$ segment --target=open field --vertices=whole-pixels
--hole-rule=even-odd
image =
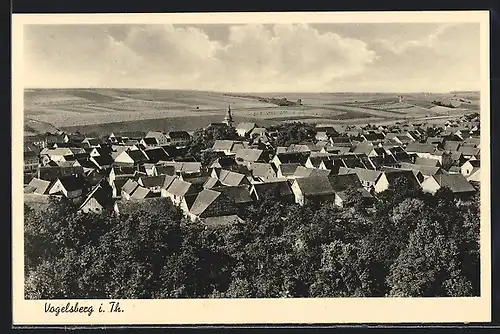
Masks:
[[[24,100],[25,135],[53,131],[58,128],[69,131],[78,129],[85,132],[104,132],[130,130],[146,131],[155,128],[160,130],[184,129],[190,131],[203,127],[212,122],[222,121],[230,105],[235,123],[243,121],[252,121],[263,125],[286,121],[299,121],[315,123],[338,123],[380,120],[385,121],[413,118],[460,115],[470,111],[477,111],[479,107],[479,93],[469,92],[450,94],[429,94],[425,93],[403,94],[403,101],[399,102],[399,95],[395,93],[273,93],[239,94],[197,91],[138,89],[107,89],[25,89]],[[431,101],[450,100],[461,101],[459,108],[436,107]],[[281,106],[269,102],[271,98],[285,98],[289,101],[295,102],[300,99],[303,105]]]

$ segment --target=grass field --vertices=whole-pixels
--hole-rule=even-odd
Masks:
[[[24,98],[25,135],[61,129],[69,131],[77,129],[86,132],[142,131],[146,131],[153,128],[166,131],[176,129],[193,130],[207,125],[212,122],[221,122],[226,114],[227,107],[231,106],[235,122],[251,121],[264,125],[285,121],[322,122],[340,123],[378,120],[382,121],[418,117],[430,117],[473,110],[477,111],[479,107],[479,95],[472,92],[449,94],[427,94],[423,93],[403,94],[404,99],[401,103],[397,93],[275,93],[235,94],[198,91],[136,89],[26,89]],[[463,99],[459,109],[450,111],[435,107],[431,102],[438,99]],[[290,101],[302,100],[301,106],[279,106],[275,104],[260,101],[261,98],[286,98]]]

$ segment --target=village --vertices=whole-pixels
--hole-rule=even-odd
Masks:
[[[215,158],[207,165],[188,155],[186,149],[193,135],[182,130],[165,133],[161,131],[112,133],[103,137],[89,137],[81,133],[50,133],[24,138],[24,198],[26,205],[42,209],[50,197],[64,197],[72,201],[82,213],[100,213],[106,210],[112,210],[119,214],[138,207],[145,201],[160,197],[168,198],[184,212],[185,216],[194,221],[198,220],[210,226],[223,225],[242,220],[237,214],[241,208],[270,196],[301,205],[311,201],[329,201],[341,208],[349,190],[358,191],[368,208],[376,206],[377,196],[400,179],[404,179],[407,185],[432,194],[446,186],[459,200],[468,198],[479,190],[480,174],[480,123],[478,113],[446,121],[441,125],[412,122],[396,122],[392,125],[355,125],[315,126],[315,137],[308,141],[282,146],[273,145],[280,132],[248,122],[235,123],[229,107],[221,123],[209,123],[208,127],[234,127],[239,139],[217,139],[209,150]]]

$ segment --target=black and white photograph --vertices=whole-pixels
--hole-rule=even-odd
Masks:
[[[40,313],[72,312],[63,300],[78,300],[80,305],[92,300],[269,299],[409,299],[425,297],[485,297],[483,239],[490,223],[480,216],[490,204],[483,193],[489,166],[484,138],[489,135],[484,90],[484,48],[481,23],[462,14],[454,20],[380,22],[347,20],[280,22],[174,22],[168,21],[72,23],[25,23],[22,30],[21,77],[23,140],[22,260],[22,300],[45,301]],[[121,313],[117,303],[105,312]]]

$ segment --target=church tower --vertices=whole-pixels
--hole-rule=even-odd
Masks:
[[[229,126],[232,127],[233,125],[233,121],[231,111],[230,105],[228,105],[228,109],[226,117],[224,119],[224,123]]]

